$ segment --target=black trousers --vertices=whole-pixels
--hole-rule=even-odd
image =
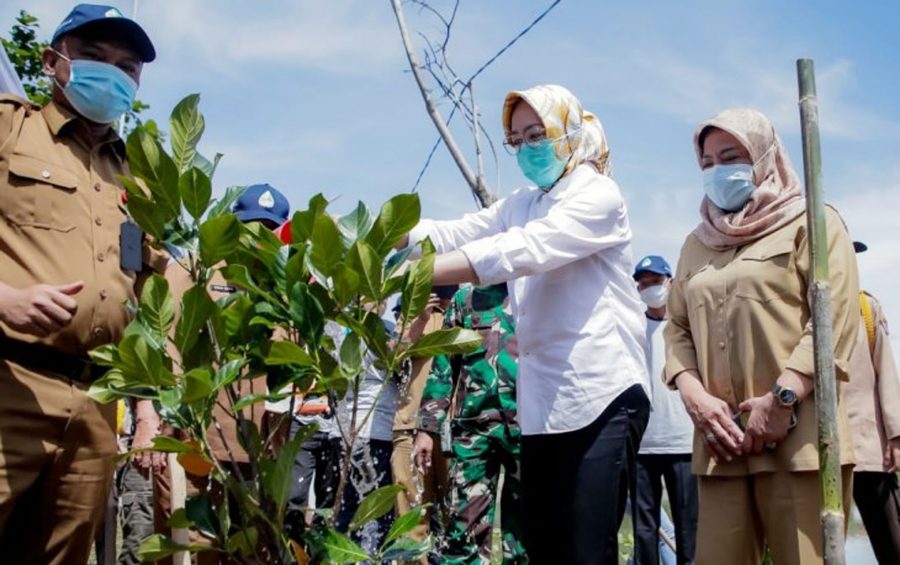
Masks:
[[[285,521],[285,526],[289,536],[297,541],[305,530],[305,515],[308,504],[310,488],[314,489],[317,508],[328,508],[332,506],[339,477],[339,455],[336,451],[326,432],[316,432],[313,436],[302,444],[295,458],[292,470],[290,494]],[[291,424],[290,434],[292,438],[304,427],[295,420]]]
[[[897,476],[893,473],[857,472],[853,476],[853,497],[861,516],[878,562],[882,565],[900,563],[900,493]]]
[[[660,515],[663,480],[668,494],[675,531],[676,556],[678,565],[691,563],[694,556],[698,515],[698,491],[697,480],[691,471],[691,454],[637,455],[637,491],[634,498],[636,517],[634,529],[635,533],[635,564],[640,565],[659,565],[659,539]]]
[[[629,487],[634,491],[636,455],[649,415],[649,400],[639,384],[621,393],[596,420],[582,429],[566,433],[523,436],[521,452],[525,542],[530,564],[535,565],[616,565],[618,561],[618,531],[624,512]]]

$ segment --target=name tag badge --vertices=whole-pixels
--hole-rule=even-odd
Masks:
[[[129,220],[122,223],[120,227],[120,266],[123,271],[128,271],[141,272],[143,265],[142,245],[143,241],[143,232],[139,226]]]
[[[217,292],[229,294],[234,293],[238,290],[236,287],[229,285],[224,285],[212,284],[209,289],[214,292]]]

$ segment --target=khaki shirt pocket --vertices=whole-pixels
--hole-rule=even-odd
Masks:
[[[735,266],[738,271],[736,275],[735,293],[737,297],[763,303],[786,298],[798,298],[799,287],[794,260],[794,247],[792,239],[781,239],[764,245],[753,246],[739,255]]]
[[[72,231],[75,226],[71,219],[72,215],[79,213],[74,198],[77,187],[77,175],[58,165],[30,156],[19,154],[12,154],[9,159],[9,184],[0,191],[0,213],[16,226],[49,229],[64,232]]]

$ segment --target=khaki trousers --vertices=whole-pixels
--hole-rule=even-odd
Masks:
[[[393,438],[393,449],[391,457],[391,466],[394,482],[403,486],[405,490],[397,495],[395,510],[398,518],[415,506],[427,503],[432,503],[419,526],[409,535],[416,540],[424,540],[429,532],[434,510],[438,510],[441,523],[446,515],[446,499],[448,491],[448,462],[440,447],[439,442],[436,437],[431,466],[424,475],[416,471],[412,456],[415,430],[394,431]]]
[[[117,448],[115,437],[116,404],[100,405],[87,397],[88,384],[71,382],[61,377],[40,374],[0,358],[0,557],[4,563],[54,565],[67,565],[87,563],[97,527],[104,515],[114,473]]]
[[[823,544],[820,521],[820,483],[817,471],[795,472],[778,472],[732,477],[699,476],[699,519],[697,537],[696,565],[759,565],[766,546],[770,550],[773,562],[779,565],[811,565],[824,563]],[[843,466],[842,471],[843,502],[846,515],[849,510],[852,474],[852,466]]]

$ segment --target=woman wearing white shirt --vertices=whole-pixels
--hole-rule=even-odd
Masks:
[[[519,420],[523,431],[522,464],[527,549],[531,563],[617,563],[617,531],[624,509],[627,487],[633,479],[635,455],[648,417],[647,378],[644,357],[644,314],[631,278],[630,231],[625,203],[616,184],[609,178],[608,147],[599,119],[583,109],[578,99],[562,86],[545,85],[509,93],[504,104],[503,121],[507,146],[516,156],[524,174],[537,185],[523,188],[490,207],[456,221],[422,221],[408,236],[411,245],[429,236],[440,254],[435,263],[435,285],[468,282],[486,285],[507,281],[516,319],[519,344]]]

